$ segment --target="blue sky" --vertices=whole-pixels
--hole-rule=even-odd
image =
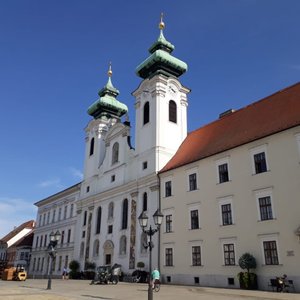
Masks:
[[[1,135],[0,158],[0,238],[22,222],[36,218],[34,203],[47,197],[80,181],[82,177],[84,150],[84,128],[90,119],[86,109],[97,99],[97,93],[107,81],[108,62],[112,60],[114,86],[120,90],[119,100],[128,105],[130,120],[134,124],[134,99],[131,94],[142,80],[135,75],[135,67],[148,56],[147,50],[157,38],[160,13],[164,11],[165,37],[176,46],[173,55],[188,63],[189,71],[181,77],[182,83],[193,91],[189,94],[188,129],[193,130],[218,118],[219,113],[231,108],[237,109],[299,81],[300,69],[299,47],[300,43],[300,1],[296,0],[139,0],[51,0],[0,0],[0,131]]]

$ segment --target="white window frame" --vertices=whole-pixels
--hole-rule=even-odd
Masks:
[[[260,237],[261,246],[261,250],[262,256],[263,266],[268,266],[272,267],[273,266],[278,266],[276,265],[267,265],[265,260],[265,256],[263,242],[274,241],[276,242],[276,246],[278,259],[278,265],[282,264],[281,263],[280,252],[278,238],[278,233],[272,233],[274,234],[270,234],[262,235]]]
[[[163,244],[163,249],[164,267],[169,268],[167,267],[171,267],[171,268],[175,266],[175,250],[174,252],[175,247],[174,243]],[[171,266],[167,265],[166,264],[166,249],[168,248],[172,248],[172,258],[173,264]]]
[[[233,203],[233,198],[232,196],[229,196],[221,198],[218,199],[219,209],[220,226],[225,226],[230,226],[235,224],[234,212]],[[224,225],[223,225],[222,210],[222,205],[227,205],[225,204],[230,204],[231,206],[231,212],[232,224]]]
[[[201,229],[201,225],[200,208],[200,202],[196,203],[190,204],[188,206],[188,213],[189,227],[188,229],[192,231]],[[191,226],[191,211],[193,211],[194,210],[198,210],[198,222],[199,226],[198,229],[192,229]]]
[[[269,169],[268,157],[267,148],[267,144],[266,144],[264,145],[263,145],[250,149],[251,158],[252,168],[252,174],[255,175],[262,174],[260,173],[256,173],[255,166],[254,155],[264,152],[265,154],[266,166],[266,170],[268,173]]]
[[[190,266],[193,267],[203,267],[204,263],[203,265],[203,240],[197,240],[193,241],[190,241],[188,242],[190,254]],[[201,265],[193,265],[193,264],[192,247],[196,247],[194,246],[199,246],[200,248],[201,261]]]
[[[164,214],[163,222],[162,227],[163,225],[163,233],[170,234],[168,233],[172,233],[176,230],[174,230],[175,224],[174,219],[175,221],[175,209],[173,208],[169,208],[167,209],[163,209],[163,216]],[[168,232],[166,230],[166,216],[168,215],[172,215],[172,231]]]
[[[199,176],[198,167],[193,167],[193,168],[186,170],[186,180],[187,192],[193,192],[199,190]],[[196,189],[194,190],[190,190],[189,177],[191,175],[195,173],[196,175]]]
[[[219,173],[219,166],[225,164],[227,164],[228,174],[228,180],[227,182],[231,181],[231,177],[229,163],[229,156],[221,159],[218,159],[216,162],[216,170],[217,180],[217,184],[221,184],[226,182],[220,182]]]
[[[167,176],[169,177],[165,177],[162,181],[163,191],[163,197],[166,198],[172,197],[174,195],[173,190],[173,179],[172,181],[173,177],[171,176]],[[166,196],[166,182],[167,182],[170,181],[171,183],[171,194],[170,196]]]
[[[225,239],[221,239],[221,250],[223,266],[228,267],[233,267],[238,265],[237,256],[238,258],[237,253],[236,238],[223,238]],[[225,265],[225,261],[224,248],[224,244],[233,244],[234,246],[235,263],[235,265]]]
[[[272,187],[268,187],[270,188],[266,188],[258,190],[255,191],[255,196],[257,208],[258,217],[258,221],[262,221],[262,222],[266,221],[270,221],[276,219],[276,216],[275,211],[273,198]],[[272,212],[272,214],[273,218],[268,220],[262,220],[261,217],[259,199],[264,197],[270,197]]]

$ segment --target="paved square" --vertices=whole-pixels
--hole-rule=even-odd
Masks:
[[[147,285],[134,283],[120,283],[116,285],[89,285],[90,281],[82,280],[59,280],[61,279],[52,280],[52,290],[46,290],[47,284],[47,279],[29,279],[25,282],[7,281],[0,281],[0,299],[11,300],[59,300],[82,299],[89,300],[93,299],[108,300],[147,300]],[[286,293],[280,293],[257,291],[249,291],[229,289],[208,288],[202,287],[168,285],[162,285],[161,289],[158,293],[154,293],[153,299],[176,300],[182,299],[187,300],[193,300],[197,299],[204,300],[232,300],[239,299],[248,300],[275,299],[300,300],[300,294]]]

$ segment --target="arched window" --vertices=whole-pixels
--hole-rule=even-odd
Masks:
[[[119,160],[119,143],[117,142],[115,143],[114,144],[112,150],[112,164],[117,163]]]
[[[121,236],[120,241],[120,255],[125,255],[126,253],[126,245],[127,243],[126,236],[122,235],[124,236]]]
[[[140,244],[141,248],[141,253],[145,253],[147,252],[147,248],[144,247],[147,246],[147,240],[148,242],[147,238],[147,234],[143,232],[141,234],[141,246]]]
[[[84,255],[84,242],[81,242],[80,249],[80,257],[82,258]]]
[[[147,194],[146,191],[143,195],[143,211],[147,211]]]
[[[93,155],[94,151],[94,138],[92,138],[90,144],[90,156]]]
[[[150,117],[150,115],[149,102],[146,102],[144,106],[143,115],[143,123],[144,125],[148,123],[149,123]]]
[[[101,225],[101,217],[102,211],[101,207],[98,207],[97,212],[96,227],[96,234],[99,234],[100,233]]]
[[[177,123],[177,107],[176,103],[172,100],[170,100],[169,103],[169,121],[176,123]]]
[[[124,229],[127,229],[128,217],[128,200],[126,199],[125,198],[123,202],[122,213],[122,227],[120,228]]]
[[[100,244],[98,239],[97,238],[94,242],[93,250],[93,254],[94,258],[95,256],[99,256],[99,254]]]
[[[112,202],[109,203],[108,212],[108,219],[112,219],[113,218],[114,210],[114,203]]]

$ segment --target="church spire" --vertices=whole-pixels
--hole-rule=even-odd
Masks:
[[[111,78],[113,73],[112,70],[112,65],[110,61],[109,65],[109,69],[107,73],[108,76],[108,80],[106,84],[98,93],[99,99],[94,102],[88,109],[88,114],[94,117],[95,119],[103,117],[109,118],[111,117],[115,117],[119,118],[126,113],[128,109],[126,105],[118,101],[116,98],[119,94],[119,91],[113,86]]]
[[[136,74],[144,79],[155,74],[159,73],[163,74],[167,76],[173,76],[178,77],[184,73],[187,69],[187,65],[182,61],[170,55],[175,48],[164,36],[163,32],[165,28],[165,24],[163,20],[163,14],[162,12],[159,25],[160,33],[158,38],[149,49],[151,55],[139,65],[136,69]]]

